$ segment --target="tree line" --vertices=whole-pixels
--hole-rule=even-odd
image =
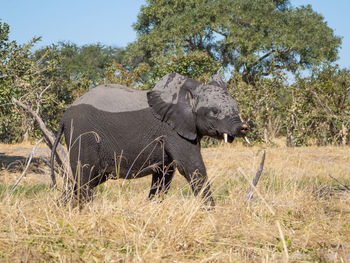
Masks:
[[[294,7],[288,0],[201,0],[148,0],[141,8],[136,22],[133,26],[137,33],[137,39],[124,48],[95,44],[80,46],[70,42],[55,43],[35,50],[40,38],[33,38],[30,42],[21,45],[9,39],[10,25],[0,19],[0,142],[13,143],[41,135],[32,118],[12,104],[11,97],[15,98],[30,106],[39,114],[50,129],[55,130],[64,110],[78,97],[94,86],[105,83],[116,83],[139,89],[150,89],[164,74],[176,72],[207,83],[211,76],[218,73],[226,79],[230,91],[238,103],[242,117],[252,127],[250,136],[253,141],[271,143],[275,137],[284,136],[288,147],[313,144],[324,145],[350,144],[350,71],[335,64],[342,41],[327,24],[322,15],[312,10],[311,6]]]

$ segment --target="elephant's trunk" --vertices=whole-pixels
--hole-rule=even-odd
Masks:
[[[245,136],[248,132],[249,130],[249,126],[245,123],[244,122],[241,126],[240,131],[241,134]]]
[[[241,125],[240,132],[244,138],[245,141],[249,144],[251,144],[247,137],[246,136],[246,135],[249,131],[249,126],[245,123],[244,123]]]

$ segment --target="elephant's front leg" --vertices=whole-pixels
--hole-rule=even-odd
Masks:
[[[188,159],[184,161],[178,165],[179,172],[183,175],[191,186],[192,189],[195,196],[200,194],[204,201],[204,204],[214,208],[215,203],[211,193],[210,186],[208,182],[206,170],[201,154],[200,153],[196,155],[193,155]]]
[[[152,182],[151,187],[148,198],[151,200],[152,199],[156,196],[158,195],[167,194],[168,191],[170,187],[171,181],[172,181],[175,170],[174,168],[170,168],[165,174],[162,172],[152,174]]]

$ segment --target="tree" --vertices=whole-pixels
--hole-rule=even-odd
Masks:
[[[296,121],[289,122],[292,134],[296,144],[304,145],[310,142],[316,142],[320,145],[335,144],[341,144],[345,145],[350,143],[350,136],[349,132],[350,126],[350,71],[347,69],[341,69],[337,66],[325,65],[322,69],[314,69],[311,77],[307,78],[298,76],[295,84],[290,87],[290,104],[287,109],[288,120],[294,119]]]
[[[23,45],[19,45],[14,41],[9,41],[9,36],[10,28],[8,24],[0,21],[0,110],[0,141],[9,143],[14,142],[21,141],[24,137],[28,137],[29,133],[38,135],[41,131],[35,128],[35,124],[34,119],[13,105],[12,98],[17,99],[29,106],[40,116],[50,129],[55,130],[59,120],[66,106],[72,103],[76,97],[80,95],[91,86],[92,82],[84,78],[76,79],[71,79],[70,77],[62,66],[65,57],[48,47],[33,55],[32,48],[41,38],[34,38],[28,43]]]
[[[34,38],[28,43],[23,45],[19,45],[14,41],[9,41],[9,36],[10,28],[8,24],[0,21],[0,102],[0,140],[4,142],[10,142],[15,141],[22,137],[24,133],[27,121],[24,115],[18,114],[12,104],[11,97],[20,98],[25,96],[29,101],[33,96],[34,90],[31,89],[31,84],[40,78],[40,71],[30,58],[32,46],[41,38]]]
[[[147,0],[147,4],[142,7],[134,27],[138,34],[137,40],[129,45],[126,50],[127,64],[135,67],[141,62],[146,62],[153,66],[160,57],[166,57],[179,54],[188,54],[199,51],[206,54],[227,69],[231,69],[236,74],[241,74],[246,82],[252,81],[257,77],[275,75],[280,72],[290,72],[294,73],[298,70],[317,66],[326,61],[335,61],[341,41],[327,25],[322,16],[313,11],[311,6],[293,7],[288,0],[200,0]]]
[[[120,62],[123,49],[118,47],[106,46],[101,43],[85,45],[80,47],[73,43],[67,42],[59,42],[59,43],[50,45],[35,52],[34,57],[38,58],[42,56],[42,54],[50,50],[51,57],[45,57],[49,60],[54,57],[60,56],[62,58],[60,64],[62,77],[70,78],[73,80],[78,80],[84,78],[86,78],[96,85],[101,82],[105,72],[106,67],[112,65],[113,61]]]
[[[289,90],[283,84],[283,79],[277,77],[273,78],[266,78],[257,80],[254,84],[243,81],[241,75],[236,75],[228,82],[229,87],[235,87],[229,90],[237,101],[242,119],[250,124],[251,130],[248,136],[253,141],[262,141],[268,144],[276,137],[285,135],[286,119],[286,114],[289,105],[288,103]]]

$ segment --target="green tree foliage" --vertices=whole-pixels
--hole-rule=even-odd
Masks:
[[[9,41],[9,36],[10,28],[8,24],[0,21],[0,101],[0,141],[11,142],[23,136],[23,124],[24,126],[23,116],[16,114],[16,111],[12,104],[11,99],[12,97],[19,98],[26,96],[28,98],[33,96],[33,90],[31,84],[40,78],[40,71],[30,58],[31,54],[30,50],[39,39],[37,38],[33,39],[28,43],[24,45],[19,45],[14,41]]]
[[[80,47],[73,43],[67,42],[60,42],[57,44],[53,44],[45,48],[36,51],[34,55],[37,58],[43,56],[41,55],[49,50],[51,53],[62,58],[61,65],[61,74],[76,80],[83,78],[87,78],[95,84],[95,85],[101,82],[104,76],[106,67],[112,65],[113,61],[120,62],[123,51],[123,49],[121,48],[106,46],[99,43],[95,44],[85,45]]]
[[[316,143],[320,145],[333,144],[341,144],[345,145],[350,143],[349,131],[350,127],[350,71],[347,69],[341,69],[337,66],[332,66],[328,65],[320,69],[314,69],[312,76],[309,78],[298,77],[295,84],[290,87],[289,104],[286,110],[287,114],[287,123],[290,132],[289,137],[289,143],[293,143],[293,139],[295,145],[303,145],[317,142]]]
[[[230,83],[231,91],[240,106],[241,117],[250,124],[252,129],[249,135],[254,141],[262,141],[267,143],[271,142],[273,138],[280,136],[286,136],[288,146],[298,146],[314,144],[323,145],[333,144],[334,145],[341,145],[350,144],[350,71],[347,69],[341,69],[337,66],[328,65],[318,69],[314,69],[313,73],[311,77],[305,77],[297,76],[294,84],[287,86],[284,84],[282,79],[275,78],[269,79],[261,79],[253,85],[245,82],[240,78],[233,78]]]
[[[193,51],[191,52],[169,56],[167,57],[159,57],[155,58],[155,65],[152,70],[151,75],[153,83],[163,76],[167,74],[172,72],[176,72],[180,74],[185,75],[193,79],[196,79],[200,81],[205,82],[209,81],[212,75],[216,73],[221,67],[220,63],[217,62],[205,52],[197,51]]]
[[[66,106],[72,103],[75,98],[83,93],[84,90],[91,86],[92,82],[85,79],[76,80],[66,76],[66,70],[63,65],[65,57],[58,53],[53,49],[48,47],[39,52],[34,55],[32,49],[41,38],[35,38],[28,43],[23,45],[19,45],[14,41],[9,41],[9,28],[8,24],[0,22],[0,55],[0,73],[0,141],[9,143],[22,140],[24,135],[33,132],[36,134],[40,133],[39,129],[34,131],[34,123],[33,119],[13,105],[11,99],[13,97],[29,105],[40,114],[49,127],[54,130],[61,115]]]
[[[241,75],[237,75],[228,82],[230,92],[237,101],[242,119],[250,124],[251,130],[249,136],[252,140],[261,142],[270,143],[271,139],[283,135],[285,135],[287,102],[288,100],[288,90],[284,85],[282,79],[276,77],[276,78],[261,79],[253,84],[247,83],[243,80]]]
[[[208,54],[198,51],[185,54],[179,54],[153,58],[154,61],[153,66],[145,62],[141,62],[135,67],[125,66],[122,64],[114,62],[111,66],[107,67],[104,78],[105,82],[110,83],[116,83],[140,89],[151,89],[160,78],[169,73],[175,72],[203,82],[209,81],[212,75],[217,73],[221,67],[220,63],[213,60]]]
[[[41,38],[35,38],[25,45],[19,45],[14,41],[9,40],[10,25],[0,22],[0,142],[14,142],[22,140],[23,136],[29,133],[38,135],[41,131],[36,129],[32,118],[12,104],[11,97],[16,98],[29,105],[37,112],[51,129],[55,130],[63,112],[74,100],[93,86],[105,82],[105,72],[112,63],[119,60],[123,49],[96,44],[79,47],[74,44],[61,42],[33,51],[33,47]]]
[[[205,53],[224,67],[242,75],[245,82],[253,80],[260,76],[271,76],[280,71],[287,71],[295,73],[299,69],[304,69],[316,66],[326,61],[334,61],[337,57],[338,48],[341,42],[340,38],[335,36],[333,30],[329,28],[321,15],[313,11],[310,6],[303,6],[299,8],[292,7],[288,0],[214,0],[147,0],[147,4],[142,7],[134,27],[138,34],[138,39],[127,47],[127,64],[136,66],[141,62],[146,62],[153,66],[157,62],[159,57],[165,57],[180,53],[187,54],[196,51]]]

